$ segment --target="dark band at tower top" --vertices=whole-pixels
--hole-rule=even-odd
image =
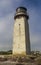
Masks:
[[[27,9],[24,7],[18,7],[16,10],[16,12],[14,18],[15,19],[19,16],[26,16],[28,20],[29,17],[27,13]]]
[[[16,10],[16,11],[20,10],[21,11],[26,11],[28,10],[24,7],[18,7]]]

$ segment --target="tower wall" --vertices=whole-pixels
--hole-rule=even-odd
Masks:
[[[22,18],[18,18],[15,20],[14,27],[14,38],[13,43],[14,41],[13,52],[15,54],[19,54],[26,53],[26,49],[25,42],[25,21],[24,17],[20,17]]]
[[[20,8],[17,10],[15,11],[17,11],[15,17],[14,16],[15,23],[14,21],[14,26],[13,39],[13,54],[30,54],[30,45],[29,34],[29,30],[28,19],[27,12],[25,10],[27,9],[20,7],[22,8]]]
[[[25,19],[25,37],[26,49],[26,54],[30,54],[30,50],[31,52],[30,47],[30,39],[29,30],[29,26],[28,21],[29,20]]]

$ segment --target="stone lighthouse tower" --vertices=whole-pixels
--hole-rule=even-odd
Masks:
[[[27,13],[27,9],[24,7],[18,7],[16,10],[16,12],[14,18],[14,26],[13,39],[13,54],[30,54],[30,45],[29,32],[29,26],[28,21],[29,17]]]

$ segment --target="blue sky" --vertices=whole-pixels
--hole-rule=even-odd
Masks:
[[[12,36],[13,32],[14,16],[15,12],[15,11],[17,7],[22,6],[26,7],[29,15],[29,22],[28,20],[29,24],[29,28],[30,36],[31,50],[40,50],[41,52],[41,0],[0,0],[0,50],[8,50],[12,49],[13,41],[12,42],[13,34]]]

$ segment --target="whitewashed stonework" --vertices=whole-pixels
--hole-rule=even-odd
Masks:
[[[28,20],[26,16],[20,16],[21,12],[16,14],[17,15],[17,17],[14,19],[15,21],[14,21],[14,32],[13,32],[13,54],[27,54],[27,53],[30,54],[29,28],[28,28]],[[19,16],[18,16],[19,15]]]

